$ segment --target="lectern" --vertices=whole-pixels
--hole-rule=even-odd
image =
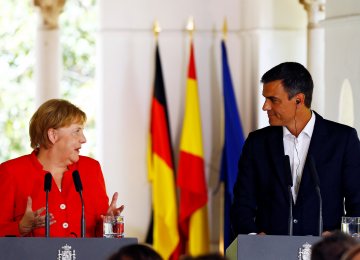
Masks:
[[[239,235],[226,250],[226,257],[230,260],[255,260],[259,259],[264,260],[288,260],[307,259],[311,252],[311,245],[322,239],[321,237],[315,236],[280,236],[266,235],[262,236],[258,235]]]
[[[50,259],[59,260],[106,260],[110,255],[114,253],[120,248],[127,245],[134,244],[138,242],[136,238],[107,239],[105,238],[28,238],[6,237],[4,238],[0,238],[0,246],[1,250],[0,255],[0,259],[13,260],[25,259],[28,260]]]

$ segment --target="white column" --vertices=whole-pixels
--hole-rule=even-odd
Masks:
[[[325,84],[324,75],[325,59],[324,61],[325,45],[324,30],[319,24],[321,20],[324,20],[325,16],[325,4],[326,0],[300,0],[300,3],[303,4],[308,16],[308,28],[307,51],[307,66],[313,78],[314,84],[314,91],[313,95],[312,108],[318,112],[324,115],[325,109]]]
[[[39,9],[39,24],[36,37],[36,63],[35,67],[36,89],[36,104],[39,105],[48,99],[53,98],[59,98],[59,93],[60,78],[62,67],[61,59],[60,36],[58,25],[58,19],[66,0],[56,0],[52,1],[46,0],[34,0],[34,5]]]
[[[59,40],[59,29],[49,30],[39,28],[37,31],[36,42],[36,63],[35,67],[36,83],[36,105],[38,106],[48,99],[53,98],[59,98],[60,72],[62,68],[61,63],[61,54]]]

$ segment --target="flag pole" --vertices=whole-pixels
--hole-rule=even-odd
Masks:
[[[159,34],[161,31],[162,30],[159,23],[157,19],[154,21],[153,27],[153,31],[156,42],[158,41],[158,38]]]
[[[190,40],[192,40],[194,31],[195,29],[194,20],[192,16],[190,16],[187,23],[186,30],[188,31],[190,38]]]
[[[226,41],[227,37],[228,29],[227,20],[225,16],[223,24],[223,31],[222,29],[223,36],[223,40]]]
[[[225,198],[225,187],[224,182],[221,182],[220,187],[220,192],[221,196],[220,201],[220,211],[221,213],[219,219],[220,230],[219,235],[219,252],[225,255],[224,242],[224,228],[225,224],[224,221],[225,202],[224,204]],[[226,41],[227,37],[228,28],[227,25],[227,21],[226,16],[224,19],[222,31],[222,38],[224,42]],[[225,134],[223,134],[224,138],[224,142],[225,140]]]

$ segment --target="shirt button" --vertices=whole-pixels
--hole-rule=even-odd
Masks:
[[[67,226],[69,226],[67,222],[64,222],[62,225],[62,227],[65,229],[69,227]]]
[[[65,208],[66,210],[66,205],[64,204],[60,204],[60,209],[64,210]]]
[[[299,220],[295,219],[294,218],[293,223],[297,224],[295,223],[298,223],[298,221]]]

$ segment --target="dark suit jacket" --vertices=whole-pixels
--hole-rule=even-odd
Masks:
[[[287,180],[285,175],[283,137],[282,127],[270,126],[250,133],[244,145],[241,157],[239,161],[239,170],[236,183],[234,187],[234,198],[231,210],[231,221],[234,234],[247,234],[253,232],[263,232],[274,235],[288,235],[289,199],[289,195],[287,187]],[[350,127],[327,120],[315,113],[316,117],[315,125],[307,156],[312,155],[314,159],[319,178],[323,204],[323,231],[329,231],[340,228],[341,216],[345,215],[344,204],[347,216],[360,216],[360,143],[355,129]],[[293,230],[293,235],[318,235],[319,201],[310,170],[309,160],[306,159],[296,205],[293,204],[293,215],[294,219]]]

